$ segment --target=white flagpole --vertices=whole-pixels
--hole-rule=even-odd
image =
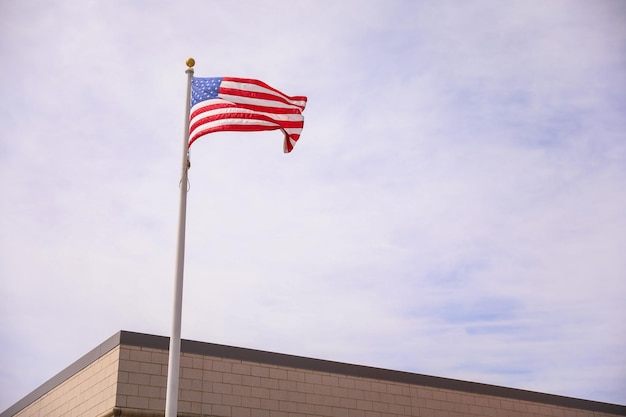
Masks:
[[[192,57],[186,60],[187,68],[187,86],[185,106],[185,125],[183,138],[182,169],[182,175],[180,186],[179,218],[176,266],[176,274],[172,326],[172,330],[170,338],[167,383],[165,417],[177,417],[180,360],[182,307],[185,237],[186,213],[189,163],[188,150],[190,115],[191,82],[193,77],[195,61]]]

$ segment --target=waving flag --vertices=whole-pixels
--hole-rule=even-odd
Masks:
[[[251,131],[280,130],[285,134],[284,147],[284,153],[291,152],[300,135],[303,128],[304,120],[302,113],[308,99],[303,96],[290,97],[258,80],[228,77],[202,78],[193,77],[191,85],[191,102],[189,147],[197,139],[209,133],[221,131]]]

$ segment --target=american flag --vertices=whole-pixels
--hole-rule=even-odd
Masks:
[[[189,146],[197,139],[206,134],[219,131],[260,131],[280,129],[285,134],[284,149],[285,153],[291,152],[300,135],[303,128],[304,120],[302,113],[308,99],[303,96],[290,97],[258,80],[229,77],[199,78],[192,78],[191,93],[190,129]]]

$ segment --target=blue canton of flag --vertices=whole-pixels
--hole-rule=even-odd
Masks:
[[[192,81],[192,88],[191,105],[192,107],[199,102],[211,99],[217,98],[218,96],[219,88],[222,81],[222,77],[204,78],[196,78],[194,77]]]

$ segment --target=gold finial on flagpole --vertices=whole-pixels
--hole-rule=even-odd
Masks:
[[[186,60],[186,65],[190,68],[194,67],[195,63],[195,60],[191,57]]]

